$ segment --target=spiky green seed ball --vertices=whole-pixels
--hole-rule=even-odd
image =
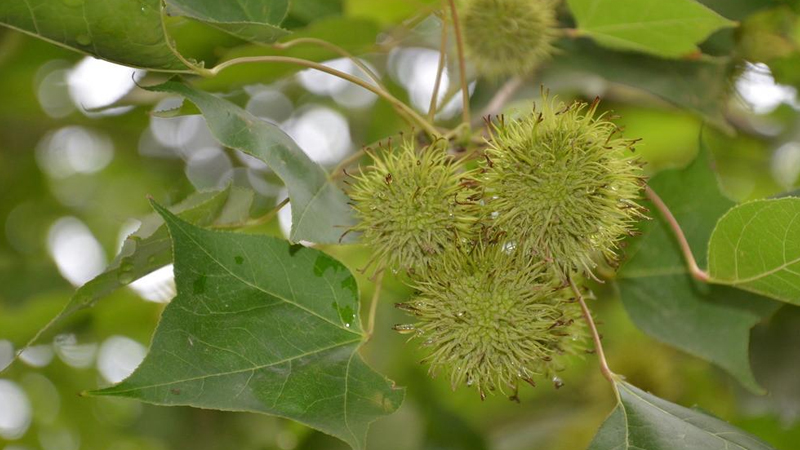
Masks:
[[[457,248],[447,252],[432,262],[428,271],[413,277],[412,285],[418,293],[411,301],[396,306],[416,316],[417,323],[396,326],[397,331],[413,333],[431,350],[427,358],[432,376],[443,370],[448,373],[453,388],[463,384],[476,387],[483,398],[486,392],[498,389],[515,397],[520,379],[534,385],[533,378],[538,375],[551,376],[563,367],[563,356],[580,352],[585,348],[583,322],[578,319],[581,313],[579,305],[570,299],[571,293],[552,273],[546,263],[534,263],[528,258],[521,258],[497,245],[477,244],[470,249]]]
[[[462,17],[465,47],[470,59],[482,74],[492,77],[511,75],[522,75],[529,72],[541,62],[549,57],[553,51],[552,43],[557,37],[557,23],[554,0],[465,0],[463,4]]]
[[[580,102],[566,104],[545,97],[541,108],[518,120],[500,121],[494,125],[482,165],[481,181],[486,191],[485,208],[489,228],[494,237],[537,257],[552,260],[564,279],[571,273],[590,273],[595,266],[593,254],[600,253],[612,264],[615,260],[618,244],[625,234],[631,234],[634,224],[643,216],[642,209],[636,202],[644,181],[640,163],[633,157],[632,146],[637,141],[617,137],[618,127],[603,116],[596,116],[597,100],[591,105]]]
[[[437,143],[419,150],[412,142],[407,141],[395,149],[386,149],[373,156],[374,164],[355,176],[349,194],[359,223],[352,230],[363,232],[361,240],[373,248],[374,260],[378,262],[377,270],[388,268],[411,271],[425,266],[430,260],[472,233],[472,226],[477,219],[475,208],[467,198],[472,194],[462,184],[462,177],[469,176],[458,163],[448,161],[446,146]]]

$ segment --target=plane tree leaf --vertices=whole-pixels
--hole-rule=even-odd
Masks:
[[[649,202],[644,202],[651,210],[652,221],[644,222],[639,226],[643,236],[630,241],[629,257],[620,270],[617,284],[623,304],[636,325],[654,338],[715,364],[724,369],[752,391],[762,391],[751,371],[749,359],[749,341],[751,328],[778,308],[779,304],[763,297],[728,287],[697,282],[689,276],[681,251],[667,222]],[[733,204],[720,193],[716,176],[710,169],[708,151],[701,141],[701,150],[696,160],[685,169],[665,171],[652,178],[648,184],[662,199],[674,214],[698,260],[700,267],[705,265],[704,252],[715,223]]]
[[[187,68],[168,46],[161,19],[161,0],[5,0],[0,3],[0,23],[67,48],[122,64],[154,70],[188,72]]]
[[[657,397],[625,382],[619,381],[615,383],[619,394],[617,406],[601,427],[591,444],[588,450],[673,450],[678,448],[696,450],[775,450],[770,446],[757,438],[721,420],[694,409],[686,408]]]
[[[800,197],[786,197],[777,199],[758,200],[742,204],[732,209],[722,217],[713,232],[708,250],[709,273],[714,282],[726,284],[800,306]]]
[[[181,405],[224,410],[259,412],[291,418],[341,439],[357,449],[364,448],[368,423],[395,410],[403,400],[403,391],[394,388],[391,382],[368,367],[356,352],[365,338],[359,323],[358,288],[354,277],[345,266],[323,252],[272,237],[205,230],[183,221],[159,205],[153,205],[167,223],[174,247],[177,296],[165,309],[145,360],[131,376],[117,385],[91,393],[131,398],[162,405]]]
[[[197,90],[181,82],[172,80],[160,85],[149,87],[150,91],[171,93],[183,96],[197,106],[203,114],[212,133],[221,144],[253,156],[263,161],[280,177],[287,187],[292,209],[292,226],[290,238],[294,243],[303,240],[318,243],[336,243],[353,222],[346,195],[330,178],[326,171],[319,165],[311,160],[295,142],[277,126],[257,118],[248,112],[230,102],[205,92]]]
[[[653,54],[661,57],[676,58],[686,56],[699,51],[697,44],[703,41],[711,34],[719,29],[734,26],[735,22],[728,20],[702,4],[692,0],[568,0],[568,4],[578,23],[578,32],[592,38],[602,45],[613,49],[630,50]]]
[[[16,356],[38,341],[66,319],[79,311],[92,307],[99,301],[116,290],[170,263],[172,259],[170,239],[162,218],[156,214],[152,214],[143,219],[138,230],[126,238],[119,253],[103,272],[77,289],[63,309],[43,327],[23,346],[16,352]],[[169,209],[185,220],[200,225],[212,224],[223,213],[241,207],[241,201],[233,205],[229,205],[230,188],[219,191],[196,192]]]

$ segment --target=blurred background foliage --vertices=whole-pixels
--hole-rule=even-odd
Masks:
[[[161,111],[181,104],[135,88],[135,83],[149,84],[166,79],[164,75],[126,68],[75,53],[6,28],[0,31],[0,367],[69,300],[75,288],[101,272],[149,209],[147,194],[164,204],[174,204],[198,190],[231,188],[246,198],[226,211],[233,216],[259,217],[287,196],[279,181],[264,164],[218,145],[199,116],[164,117],[150,114],[154,103]],[[798,3],[777,0],[702,1],[740,26],[715,32],[702,46],[702,57],[675,61],[604,49],[586,39],[562,39],[556,57],[527,79],[506,106],[509,114],[529,106],[543,84],[563,98],[603,98],[602,107],[619,114],[627,136],[644,138],[638,148],[650,174],[687,165],[697,155],[700,130],[714,157],[723,192],[735,201],[768,197],[797,189],[800,178],[800,24]],[[290,421],[261,415],[151,406],[125,400],[79,397],[79,392],[122,380],[141,361],[164,304],[174,295],[170,269],[164,268],[113,294],[93,308],[74,315],[30,350],[0,378],[0,447],[5,450],[316,449],[346,448],[343,443]],[[571,450],[585,448],[612,407],[612,394],[590,354],[565,372],[559,391],[547,383],[522,391],[520,405],[498,395],[481,402],[475,392],[463,389],[451,393],[446,381],[429,378],[420,363],[421,353],[389,328],[408,319],[391,306],[411,294],[395,276],[389,276],[378,308],[378,333],[362,352],[374,367],[408,389],[406,401],[398,412],[373,424],[369,437],[370,449]],[[698,406],[760,437],[781,450],[800,447],[800,308],[786,305],[752,331],[751,356],[756,377],[769,392],[765,397],[748,393],[720,369],[656,342],[634,327],[611,286],[597,284],[594,305],[612,367],[636,386],[676,403]],[[406,129],[391,108],[366,91],[329,76],[275,64],[236,66],[213,78],[193,81],[201,88],[221,94],[259,117],[281,125],[314,160],[330,168],[359,148]],[[296,0],[284,25],[299,35],[329,40],[358,55],[379,73],[390,90],[423,112],[427,109],[436,71],[441,24],[429,2],[410,0]],[[353,63],[314,46],[279,51],[246,42],[200,22],[174,17],[167,24],[182,53],[210,65],[241,55],[282,54],[316,60],[357,75]],[[438,115],[442,124],[455,126],[460,110],[455,59],[450,56],[442,93],[447,103]],[[364,266],[369,251],[359,246],[324,248],[353,269]],[[473,82],[472,108],[479,112],[503,83],[479,80]],[[274,221],[246,230],[284,236],[291,218],[285,208]],[[360,276],[362,298],[370,298],[374,284]],[[565,8],[561,20],[565,27],[575,26]]]

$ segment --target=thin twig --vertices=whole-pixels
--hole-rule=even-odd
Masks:
[[[438,130],[424,118],[407,105],[382,88],[352,75],[315,62],[297,58],[281,56],[254,56],[252,57],[242,57],[229,60],[219,64],[211,69],[206,69],[198,68],[197,72],[204,76],[211,77],[216,75],[225,69],[235,65],[250,63],[284,63],[297,65],[321,71],[348,81],[374,93],[390,103],[399,111],[403,112],[426,131],[433,140],[440,137]]]
[[[658,195],[647,185],[645,191],[646,195],[659,211],[664,219],[666,219],[678,242],[689,270],[691,276],[697,280],[703,282],[709,282],[710,278],[708,273],[699,268],[686,238],[679,224],[668,207]]]
[[[446,58],[447,34],[447,21],[446,16],[442,16],[442,26],[440,48],[440,52],[435,82],[431,98],[427,117],[429,121],[433,123],[437,109],[439,93],[440,88],[445,66]]]
[[[472,124],[473,127],[480,125],[483,121],[483,118],[492,115],[498,114],[511,97],[523,86],[524,82],[523,78],[517,76],[508,80],[495,94],[486,106],[481,112],[479,116],[474,118]]]
[[[598,333],[596,325],[589,309],[580,290],[573,280],[569,277],[568,281],[580,305],[594,342],[595,351],[598,357],[601,371],[603,375],[613,386],[615,393],[617,392],[616,381],[615,375],[610,369],[605,356],[599,333]]]
[[[272,46],[277,49],[288,49],[297,45],[309,44],[319,46],[338,54],[350,60],[355,65],[372,81],[380,87],[385,89],[378,75],[359,59],[344,49],[325,40],[313,38],[297,38],[285,42],[273,44]]]
[[[373,296],[371,301],[366,335],[366,339],[369,340],[372,336],[374,329],[377,310],[377,306],[381,292],[383,279],[385,271],[381,271],[376,275],[375,286]]]
[[[461,89],[463,102],[462,113],[462,121],[468,125],[470,122],[469,92],[466,76],[466,66],[463,41],[455,0],[448,0],[449,2],[457,46],[459,63]]]

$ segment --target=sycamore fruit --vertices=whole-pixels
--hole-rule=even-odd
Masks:
[[[552,376],[563,367],[565,355],[580,353],[584,350],[585,333],[579,305],[571,299],[571,290],[555,277],[546,263],[520,257],[519,253],[499,245],[477,243],[453,248],[432,260],[428,270],[414,275],[411,284],[418,293],[409,302],[397,304],[398,308],[416,316],[416,323],[396,325],[395,330],[418,337],[430,351],[424,361],[429,362],[431,375],[446,372],[454,389],[461,384],[475,387],[483,399],[487,392],[498,390],[516,398],[519,380],[534,384],[534,376]]]
[[[517,248],[526,255],[551,262],[563,279],[575,273],[590,274],[595,266],[593,255],[601,255],[613,265],[617,257],[616,250],[625,235],[634,233],[633,226],[643,215],[643,208],[636,203],[644,182],[640,164],[632,154],[635,141],[618,136],[620,129],[603,115],[596,115],[598,100],[591,104],[576,102],[566,104],[545,96],[540,107],[518,120],[499,120],[494,123],[479,178],[485,192],[485,220],[490,233],[495,239]]]
[[[441,141],[420,149],[410,139],[397,148],[382,149],[380,153],[373,154],[373,164],[353,177],[349,194],[358,222],[351,230],[361,232],[361,241],[371,246],[375,255],[370,263],[377,262],[377,271],[385,269],[412,271],[424,268],[432,259],[471,235],[477,217],[474,202],[469,198],[474,194],[461,181],[469,175],[460,164],[450,161],[447,155],[447,145]]]
[[[552,44],[558,35],[557,31],[556,4],[554,0],[465,0],[461,11],[463,26],[465,48],[471,61],[475,64],[479,72],[490,77],[526,74],[551,55],[553,48]]]

